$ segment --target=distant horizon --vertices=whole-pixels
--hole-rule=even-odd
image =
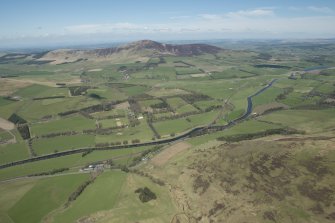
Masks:
[[[15,46],[0,47],[0,52],[18,52],[22,51],[23,52],[27,51],[36,52],[52,50],[59,49],[91,49],[113,47],[117,47],[128,43],[146,40],[156,41],[161,43],[180,44],[205,43],[203,44],[219,43],[223,44],[224,42],[229,43],[235,42],[235,44],[240,44],[243,42],[257,43],[266,42],[283,42],[299,43],[315,42],[320,43],[321,40],[327,43],[335,41],[335,37],[331,38],[237,38],[205,39],[143,39],[137,39],[125,41],[120,40],[112,41],[101,42],[87,43],[68,43],[48,44],[40,45],[36,44],[30,45],[22,45],[18,44]]]

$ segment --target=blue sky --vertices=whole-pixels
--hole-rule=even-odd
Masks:
[[[251,38],[335,38],[335,0],[329,0],[237,0],[172,0],[166,1],[152,0],[32,0],[0,0],[0,46],[66,44],[100,43],[118,41],[126,41],[142,39],[169,40],[188,39],[215,39],[236,38],[240,39]]]

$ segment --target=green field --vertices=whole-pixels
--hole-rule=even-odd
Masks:
[[[21,142],[19,143],[3,145],[0,145],[0,164],[9,163],[13,161],[25,159],[29,157],[28,147],[25,142]]]
[[[120,191],[124,184],[125,180],[126,174],[120,171],[114,172],[107,172],[98,177],[95,182],[91,185],[87,187],[84,194],[77,199],[69,208],[61,213],[61,217],[56,214],[54,222],[63,222],[61,223],[69,222],[73,222],[78,219],[86,216],[90,214],[98,211],[107,210],[113,208],[118,200]]]
[[[95,145],[95,137],[92,135],[76,135],[72,136],[62,136],[51,138],[49,138],[34,140],[32,145],[35,152],[39,155],[51,154],[51,153],[64,151],[74,149],[91,147]]]
[[[216,112],[212,111],[212,112],[203,113],[201,114],[188,116],[189,121],[185,118],[181,118],[177,119],[155,122],[154,125],[155,129],[162,135],[160,136],[168,136],[173,133],[176,134],[182,132],[183,132],[194,127],[208,124],[214,120],[218,114]]]
[[[46,179],[40,180],[28,191],[22,197],[7,213],[14,222],[29,222],[33,223],[41,221],[49,212],[55,209],[61,205],[65,203],[69,195],[84,181],[88,179],[88,174],[75,174],[77,175],[62,176],[54,177]]]
[[[41,135],[51,133],[69,131],[81,131],[87,129],[94,129],[95,125],[94,120],[91,120],[79,115],[76,115],[72,116],[57,120],[53,120],[45,123],[38,123],[31,126],[31,130],[32,134],[37,135]]]
[[[138,139],[142,142],[148,141],[152,141],[151,140],[153,136],[153,133],[149,127],[146,122],[143,118],[140,122],[140,124],[134,127],[129,127],[115,130],[114,132],[108,135],[96,135],[95,139],[97,143],[114,142],[122,142],[126,139],[130,145],[131,141],[131,140]]]
[[[281,123],[279,124],[285,125],[305,131],[309,133],[315,133],[319,132],[320,133],[324,131],[331,131],[335,125],[335,109],[328,109],[326,110],[297,110],[279,111],[262,117],[262,120],[269,121],[276,123]]]

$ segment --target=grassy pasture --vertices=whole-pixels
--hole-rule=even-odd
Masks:
[[[145,119],[141,119],[143,120],[140,120],[140,124],[134,127],[123,128],[121,129],[115,130],[112,134],[106,135],[97,135],[95,139],[96,143],[115,142],[121,142],[127,139],[128,143],[131,143],[131,140],[138,139],[142,142],[147,141],[151,141],[152,138],[154,134],[147,124]]]
[[[0,106],[3,106],[14,103],[14,101],[9,100],[3,97],[0,97]]]
[[[264,116],[260,119],[267,121],[278,123],[289,126],[296,129],[303,130],[309,133],[313,133],[326,131],[330,131],[335,125],[335,109],[326,109],[324,110],[292,110],[278,111]]]
[[[0,146],[0,164],[2,164],[9,163],[13,161],[25,159],[29,157],[28,148],[28,147],[25,142],[20,142],[20,143],[1,145]]]
[[[109,111],[106,111],[98,112],[91,114],[94,118],[101,119],[105,119],[109,116],[122,116],[120,115],[125,116],[126,114],[126,110],[122,109],[113,109]]]
[[[43,179],[38,181],[33,187],[33,188],[26,192],[24,196],[9,210],[9,216],[17,223],[33,223],[40,222],[44,216],[54,209],[65,203],[68,197],[83,181],[88,179],[88,174],[74,174],[76,175],[60,176]]]
[[[139,103],[141,107],[142,111],[144,111],[148,110],[148,111],[152,110],[151,106],[153,106],[153,105],[162,103],[162,101],[158,99],[149,99],[151,100],[147,100],[139,101]]]
[[[125,93],[120,91],[119,89],[115,88],[100,87],[97,89],[91,89],[87,90],[87,94],[89,95],[92,94],[96,94],[100,96],[102,98],[108,100],[116,101],[119,100],[123,100],[127,98],[126,94]]]
[[[13,223],[13,219],[9,216],[8,212],[11,208],[13,206],[35,185],[36,181],[32,180],[28,179],[30,180],[26,180],[10,182],[0,184],[0,194],[1,192],[0,201],[0,222],[5,223]]]
[[[34,84],[27,87],[20,89],[13,94],[14,95],[29,99],[39,97],[62,96],[68,96],[68,89],[66,88],[60,88],[44,86],[45,85],[42,85]]]
[[[120,191],[124,184],[126,177],[126,173],[119,171],[110,171],[104,173],[97,178],[94,183],[88,186],[83,194],[77,198],[69,208],[61,212],[61,216],[56,214],[54,218],[54,222],[68,223],[73,222],[78,219],[89,215],[98,211],[107,210],[113,208],[118,200]]]
[[[176,70],[176,74],[178,75],[182,75],[193,74],[204,73],[197,68],[195,67],[177,67]]]
[[[31,130],[32,134],[36,135],[40,135],[57,132],[72,131],[81,131],[85,129],[92,129],[96,128],[94,120],[91,120],[84,117],[80,115],[71,115],[73,116],[66,117],[61,119],[49,121],[49,122],[33,124],[31,127]]]
[[[308,97],[307,98],[305,94],[297,92],[293,92],[289,94],[288,94],[285,99],[279,100],[278,101],[285,104],[289,106],[295,107],[307,105],[315,105],[320,99],[320,97],[318,96]]]
[[[139,71],[132,74],[131,76],[136,79],[149,79],[166,80],[175,79],[176,77],[175,69],[173,67],[164,65],[165,66],[160,65],[157,67],[151,68],[144,70]]]
[[[22,101],[17,101],[9,104],[3,105],[0,106],[0,116],[5,119],[7,119],[14,113],[22,107],[25,103]]]
[[[181,89],[171,88],[154,88],[147,92],[150,95],[157,97],[172,96],[185,94],[189,94],[190,93],[186,91]]]
[[[199,101],[195,102],[195,105],[199,107],[200,109],[204,110],[212,106],[222,106],[223,104],[223,102],[222,101],[214,100],[207,100],[205,101]]]
[[[30,101],[26,101],[17,103],[18,106],[11,108],[11,112],[17,111],[17,113],[26,119],[30,121],[35,121],[40,119],[44,116],[49,115],[56,115],[61,112],[70,111],[68,110],[78,109],[86,107],[93,105],[99,104],[99,101],[94,99],[79,96],[77,97],[66,98],[56,99],[36,100]]]
[[[186,117],[191,121],[187,121],[186,118],[182,118],[170,120],[167,120],[153,123],[153,124],[155,128],[161,135],[162,136],[168,136],[172,133],[176,133],[175,134],[183,132],[191,128],[202,125],[208,124],[215,119],[218,114],[217,112],[213,111],[209,112],[195,115],[193,115]]]
[[[126,178],[122,188],[119,193],[119,196],[113,208],[107,211],[103,211],[92,215],[92,217],[97,218],[97,222],[107,222],[111,221],[120,222],[135,222],[137,221],[162,223],[166,222],[170,222],[172,218],[176,211],[176,208],[169,194],[167,187],[163,187],[153,183],[147,178],[143,177],[133,174],[128,174]],[[157,199],[146,203],[142,203],[138,198],[138,194],[133,192],[140,187],[147,187],[151,190],[157,195]]]
[[[135,86],[127,87],[121,89],[125,94],[129,96],[133,96],[141,94],[146,92],[148,89],[147,87],[138,85],[139,86]]]
[[[184,100],[178,97],[174,97],[176,98],[168,98],[167,101],[170,106],[174,109],[178,109],[178,108],[183,106],[187,104]]]
[[[95,137],[92,135],[76,135],[72,136],[61,136],[52,138],[38,139],[33,141],[33,148],[35,152],[39,155],[50,154],[55,152],[56,151],[60,152],[63,151],[79,148],[91,147],[95,145]]]
[[[117,127],[119,122],[121,126],[122,125],[128,125],[129,123],[128,119],[126,118],[119,118],[115,119],[108,119],[100,120],[99,122],[102,126],[102,128],[104,128]]]
[[[275,87],[271,87],[264,93],[258,95],[252,98],[253,105],[254,107],[259,105],[271,103],[276,101],[276,97],[283,92],[283,90],[279,88]]]

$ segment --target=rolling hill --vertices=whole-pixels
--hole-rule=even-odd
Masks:
[[[213,46],[206,44],[183,44],[181,45],[165,44],[149,40],[141,40],[124,45],[119,47],[88,50],[62,49],[56,50],[48,52],[44,54],[39,58],[35,61],[48,61],[53,64],[71,63],[84,60],[110,60],[114,62],[121,62],[124,60],[136,60],[140,61],[145,60],[153,56],[171,55],[172,56],[192,56],[204,54],[215,54],[223,50],[219,47]]]

